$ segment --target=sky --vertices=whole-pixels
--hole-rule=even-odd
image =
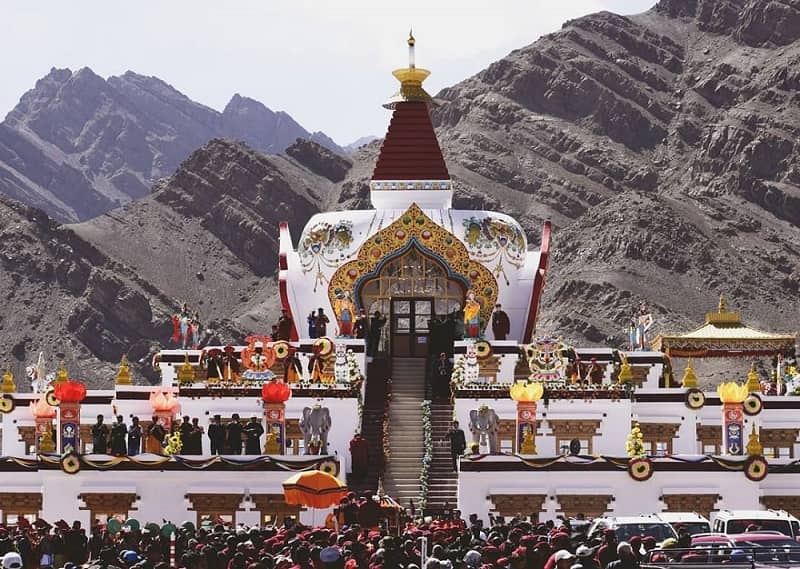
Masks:
[[[337,0],[223,0],[0,0],[0,82],[0,116],[5,116],[29,88],[53,67],[76,69],[89,67],[104,78],[130,71],[161,78],[192,99],[220,111],[235,93],[258,100],[274,110],[284,110],[309,131],[321,130],[343,145],[365,135],[383,136],[390,114],[380,106],[398,87],[390,71],[407,65],[406,37],[411,26],[417,40],[416,65],[433,71],[425,86],[431,95],[472,75],[513,50],[528,45],[542,35],[558,30],[564,21],[602,10],[631,15],[649,9],[656,0]]]

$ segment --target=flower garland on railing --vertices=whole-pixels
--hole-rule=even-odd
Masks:
[[[423,444],[424,452],[422,462],[422,467],[420,473],[420,496],[419,500],[420,510],[424,511],[427,505],[429,474],[430,467],[433,457],[433,442],[431,416],[431,400],[426,400],[421,403],[422,410]]]
[[[356,392],[359,425],[362,421],[364,405],[363,403],[362,386],[365,378],[362,372],[355,354],[351,349],[348,349],[346,353],[346,362],[348,370],[348,376],[350,384],[352,385]]]
[[[183,445],[181,438],[180,432],[177,431],[173,433],[166,436],[167,445],[164,448],[164,453],[169,456],[176,455],[180,453],[182,449]]]
[[[450,381],[451,385],[457,388],[462,386],[464,382],[465,366],[465,357],[458,357],[455,362],[451,373],[451,377]]]
[[[626,443],[626,451],[629,457],[640,457],[645,455],[645,451],[643,434],[638,423],[635,423],[631,431],[627,436]]]
[[[382,433],[383,461],[380,470],[380,474],[382,477],[391,458],[389,434],[389,418],[391,395],[391,379],[389,378],[386,383],[385,400],[382,421]]]

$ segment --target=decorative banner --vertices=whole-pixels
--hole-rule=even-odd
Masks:
[[[696,388],[692,388],[687,390],[685,397],[685,404],[689,409],[696,410],[700,409],[704,406],[705,402],[705,397],[704,393],[700,390]]]
[[[537,406],[535,401],[517,401],[517,442],[516,446],[519,454],[526,455],[536,455],[535,436],[537,425]]]
[[[744,417],[742,403],[723,403],[722,407],[723,419],[723,446],[724,454],[731,455],[744,455],[744,443],[743,439],[744,427]]]
[[[80,452],[80,403],[62,401],[60,405],[60,419],[59,426],[61,434],[61,448],[59,449],[61,453]]]
[[[750,480],[755,482],[759,482],[766,478],[769,470],[769,465],[763,456],[753,455],[746,461],[744,471],[746,477]]]
[[[763,403],[761,398],[757,393],[751,393],[743,402],[743,412],[749,416],[754,416],[759,414],[763,408]]]
[[[648,457],[638,457],[630,460],[628,464],[628,472],[632,479],[640,482],[645,481],[652,477],[653,471],[653,463]]]

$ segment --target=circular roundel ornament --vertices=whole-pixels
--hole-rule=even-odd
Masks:
[[[275,356],[277,360],[282,361],[286,359],[289,355],[290,351],[290,347],[288,342],[281,340],[273,344],[273,349]]]
[[[653,475],[653,465],[649,458],[643,457],[638,457],[630,460],[628,464],[628,471],[630,476],[637,481],[646,481]]]
[[[749,457],[745,463],[744,474],[750,480],[756,482],[763,480],[768,475],[768,464],[765,458],[759,455],[755,455]]]
[[[15,409],[15,403],[13,398],[8,395],[4,395],[0,400],[0,413],[7,414]]]
[[[702,391],[696,388],[692,388],[687,390],[685,397],[685,403],[687,407],[693,410],[697,410],[703,407],[705,403],[705,397]]]
[[[486,341],[483,340],[476,342],[475,346],[477,358],[480,360],[486,359],[492,355],[492,348],[490,343]]]
[[[757,393],[752,393],[743,401],[743,411],[746,415],[753,416],[759,414],[763,408],[763,403],[761,398]]]
[[[321,461],[318,465],[318,470],[324,472],[333,476],[338,476],[339,472],[339,463],[334,460],[326,459],[328,460]]]
[[[46,391],[45,396],[45,401],[50,405],[55,407],[60,405],[60,400],[56,397],[54,389],[51,388]]]
[[[326,356],[332,353],[334,349],[334,345],[332,340],[328,337],[322,337],[315,340],[315,341],[312,347],[315,353],[322,356]]]
[[[64,456],[61,461],[61,468],[65,473],[70,474],[77,474],[80,470],[80,461],[76,453],[69,453]]]

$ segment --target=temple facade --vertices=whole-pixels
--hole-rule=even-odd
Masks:
[[[796,336],[751,330],[723,301],[697,332],[653,335],[654,319],[643,304],[630,321],[630,345],[619,347],[575,347],[535,327],[549,259],[550,224],[543,224],[539,251],[531,248],[521,225],[504,213],[452,209],[454,188],[429,115],[435,102],[422,88],[429,71],[415,67],[415,40],[409,37],[409,64],[393,73],[401,86],[385,105],[393,114],[369,186],[372,209],[314,214],[300,235],[291,235],[286,224],[280,225],[279,300],[284,312],[274,334],[249,336],[242,345],[193,347],[189,307],[174,316],[175,340],[151,361],[161,384],[146,385],[122,362],[112,389],[89,391],[63,365],[53,374],[44,355],[29,367],[27,379],[4,374],[1,399],[0,513],[5,524],[21,517],[89,521],[121,518],[273,523],[288,515],[319,524],[326,513],[285,502],[282,482],[297,471],[320,470],[336,475],[354,491],[391,497],[410,514],[453,512],[554,519],[558,516],[632,515],[665,511],[694,511],[708,515],[720,509],[781,508],[800,517],[800,425],[800,377],[794,360]],[[713,387],[698,377],[689,359],[679,374],[674,358],[745,357],[754,360],[751,374]],[[97,427],[100,414],[110,423],[139,421],[142,437],[122,450]],[[455,457],[448,441],[453,419],[464,431],[467,446]],[[237,436],[217,441],[210,435],[221,430]],[[756,361],[773,373],[758,374]]]

